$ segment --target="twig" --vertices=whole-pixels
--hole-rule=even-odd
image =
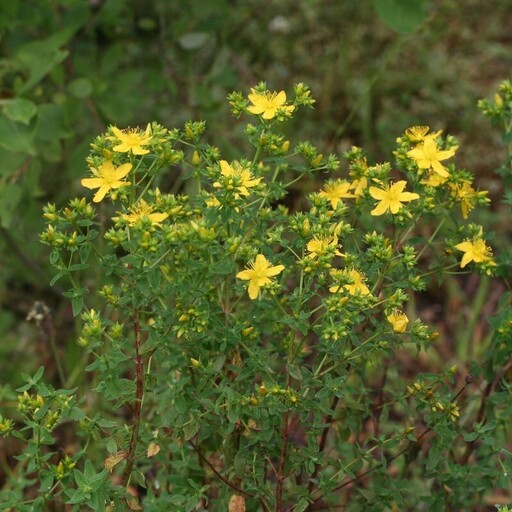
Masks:
[[[237,492],[244,495],[248,497],[255,497],[255,495],[244,490],[238,487],[231,482],[218,471],[215,467],[201,452],[192,440],[188,440],[189,443],[196,452],[200,458],[214,473],[222,482]]]

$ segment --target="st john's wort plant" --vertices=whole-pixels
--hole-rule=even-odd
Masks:
[[[478,466],[461,463],[469,440],[465,436],[476,415],[466,383],[455,383],[456,368],[450,363],[438,373],[419,373],[408,364],[442,338],[416,315],[413,299],[448,273],[492,275],[496,265],[483,227],[471,221],[472,210],[487,203],[486,193],[476,189],[471,172],[456,167],[457,140],[425,126],[413,126],[397,139],[396,162],[372,164],[359,147],[348,150],[342,167],[336,155],[325,156],[307,141],[298,142],[283,133],[284,123],[314,103],[307,85],[297,84],[291,99],[260,84],[247,95],[237,92],[228,97],[235,118],[250,116],[245,131],[252,150],[229,159],[203,140],[204,122],[187,122],[183,128],[168,129],[154,122],[143,128],[110,128],[91,143],[90,174],[82,179],[83,194],[62,208],[49,204],[43,213],[49,224],[42,236],[57,272],[52,282],[69,283],[66,293],[82,326],[77,342],[87,356],[90,390],[57,390],[42,381],[42,370],[20,389],[18,413],[0,420],[0,432],[20,438],[26,445],[2,493],[1,510],[46,510],[47,503],[72,505],[73,510],[184,510],[313,511],[343,505],[346,510],[470,509],[495,482],[500,456],[489,449],[489,457]],[[323,176],[325,183],[298,203],[305,207],[291,212],[286,197],[302,183]],[[79,439],[65,450],[59,448],[54,430],[64,423]],[[485,436],[485,424],[475,434]]]

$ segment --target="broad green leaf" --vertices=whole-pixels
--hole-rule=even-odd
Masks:
[[[77,98],[83,99],[88,97],[92,94],[93,90],[93,86],[90,80],[86,78],[79,78],[69,83],[68,87],[69,93]]]
[[[18,92],[22,94],[28,91],[43,79],[55,66],[63,61],[67,57],[69,52],[66,50],[60,50],[55,48],[47,47],[42,43],[41,47],[33,46],[27,51],[26,50],[18,55],[19,60],[29,71],[29,76],[27,80],[19,90]]]
[[[15,183],[13,183],[0,187],[0,226],[7,229],[11,227],[13,216],[22,196],[22,190],[20,186]]]
[[[425,0],[372,0],[379,17],[389,28],[400,34],[408,34],[415,30],[418,26],[422,24],[426,17],[427,12],[425,4]]]
[[[37,132],[36,137],[38,141],[50,141],[58,139],[65,139],[70,138],[73,134],[66,124],[64,107],[61,105],[47,103],[39,106]]]
[[[88,17],[88,11],[85,3],[78,3],[72,8],[68,10],[66,22],[63,29],[54,33],[46,39],[35,41],[31,41],[20,47],[17,51],[16,56],[17,60],[21,66],[27,70],[28,76],[27,80],[21,87],[17,93],[22,94],[28,91],[43,79],[54,67],[62,62],[68,55],[70,51],[61,49],[61,47],[68,43],[79,28],[84,24]]]
[[[10,177],[14,173],[18,171],[24,164],[27,159],[27,155],[23,153],[17,152],[12,152],[0,147],[0,162],[2,163],[0,167],[0,176],[3,178]]]
[[[31,101],[24,98],[12,98],[14,99],[5,100],[3,104],[5,108],[5,113],[11,120],[23,123],[24,124],[29,124],[30,121],[37,112],[37,106]]]
[[[5,116],[0,116],[0,146],[10,151],[17,152],[22,152],[34,156],[36,155],[36,150],[34,144],[34,133],[32,129],[25,125],[13,121]]]

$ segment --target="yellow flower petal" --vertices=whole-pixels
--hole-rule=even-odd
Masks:
[[[286,268],[282,265],[271,266],[270,262],[262,254],[258,254],[255,259],[250,265],[249,268],[237,273],[236,277],[240,279],[249,281],[248,288],[249,297],[253,300],[258,297],[260,288],[272,282],[270,278],[276,276]]]
[[[85,187],[91,189],[99,188],[93,199],[94,202],[100,202],[110,190],[113,190],[130,184],[128,182],[121,180],[132,170],[132,164],[128,163],[120,166],[116,168],[111,160],[107,160],[97,169],[91,168],[94,177],[90,178],[85,178],[81,180],[81,184]]]
[[[383,214],[388,211],[395,215],[403,207],[403,203],[412,201],[417,199],[420,197],[418,194],[409,192],[402,192],[407,184],[406,180],[402,180],[390,185],[383,185],[384,188],[370,187],[369,192],[372,197],[380,201],[370,213],[374,216],[378,216]]]

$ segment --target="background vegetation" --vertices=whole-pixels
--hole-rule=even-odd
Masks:
[[[67,300],[63,300],[58,287],[49,288],[51,276],[46,250],[37,239],[43,228],[41,206],[49,201],[62,205],[81,188],[80,179],[88,172],[84,159],[92,139],[112,123],[120,127],[142,125],[153,119],[169,127],[181,125],[188,119],[206,120],[211,143],[222,148],[226,156],[242,142],[235,131],[224,127],[233,123],[225,97],[233,90],[244,90],[264,79],[271,89],[289,89],[294,82],[308,82],[317,101],[316,108],[288,128],[326,152],[342,153],[353,145],[363,146],[372,160],[389,159],[396,135],[412,124],[424,124],[456,135],[464,149],[458,156],[458,164],[476,172],[478,187],[490,190],[494,205],[482,222],[495,225],[494,246],[502,252],[509,251],[509,210],[500,205],[500,182],[494,172],[507,155],[498,130],[491,130],[475,105],[480,97],[491,96],[512,68],[512,1],[444,0],[410,2],[373,0],[335,2],[316,0],[266,2],[263,10],[261,1],[191,0],[186,2],[119,0],[13,0],[0,3],[0,108],[0,334],[0,406],[11,407],[11,389],[21,385],[20,371],[33,373],[42,363],[52,375],[51,339],[70,369],[81,355],[76,343],[77,327]],[[458,365],[461,380],[485,351],[490,339],[488,320],[495,312],[502,287],[498,282],[474,279],[463,284],[454,279],[445,281],[442,288],[430,290],[427,300],[417,305],[423,319],[438,329],[442,337],[430,353],[411,358],[411,372],[438,370],[448,360]],[[36,301],[44,301],[52,311],[51,326],[42,331],[25,320]],[[9,453],[0,443],[0,481]],[[489,503],[512,501],[511,497],[489,496]]]

